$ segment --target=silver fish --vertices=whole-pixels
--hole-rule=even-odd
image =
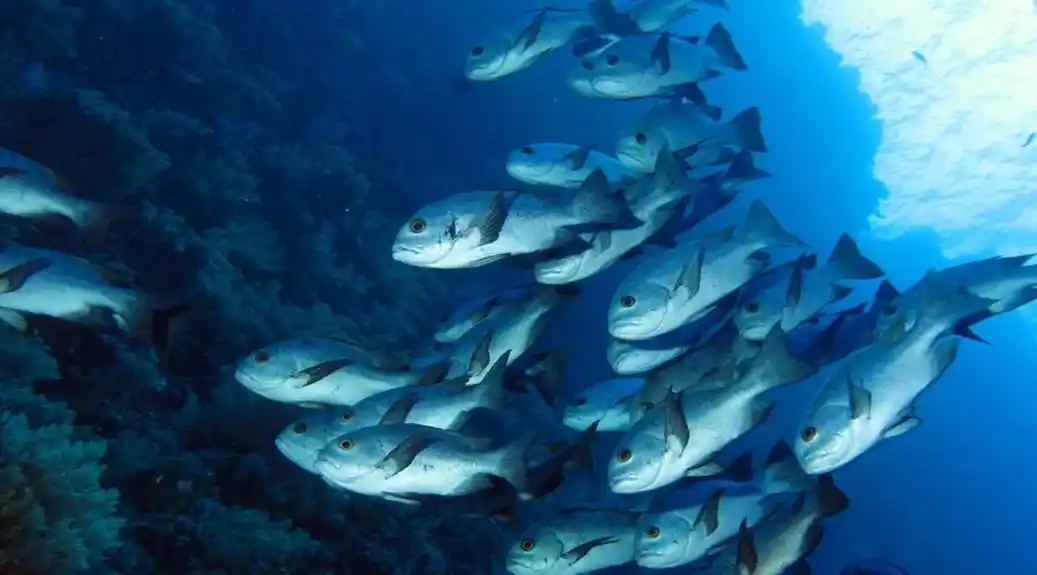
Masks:
[[[710,575],[727,575],[734,573],[741,575],[783,575],[810,556],[820,544],[823,534],[823,521],[841,513],[849,507],[849,498],[836,486],[830,474],[818,478],[817,485],[811,493],[802,493],[793,504],[783,507],[751,529],[746,520],[740,527],[736,541],[732,542],[714,561],[706,572]]]
[[[644,378],[623,378],[606,380],[593,384],[581,392],[566,406],[563,417],[563,424],[571,429],[585,430],[598,421],[598,431],[626,431],[630,426],[630,408],[632,398],[644,384]]]
[[[744,228],[736,237],[733,226],[707,236],[690,240],[642,263],[621,282],[610,306],[608,321],[610,335],[621,339],[643,340],[670,332],[687,323],[764,271],[770,264],[770,256],[763,250],[783,245],[804,245],[802,241],[785,230],[762,202],[756,200],[750,207]]]
[[[565,10],[545,8],[532,12],[510,25],[489,35],[470,48],[465,67],[465,78],[474,81],[491,81],[510,75],[527,68],[547,54],[569,43],[582,32],[592,29],[593,21],[588,13],[582,10]]]
[[[581,237],[590,246],[586,249],[560,258],[537,262],[534,267],[534,273],[538,282],[549,284],[568,284],[587,278],[608,268],[647,241],[662,233],[665,225],[676,215],[682,200],[693,201],[696,196],[704,191],[705,185],[687,178],[677,159],[670,154],[664,153],[659,156],[654,173],[631,182],[625,189],[625,197],[634,217],[644,224],[631,229],[602,230]]]
[[[822,474],[843,467],[884,439],[898,436],[919,426],[922,420],[913,413],[917,397],[943,375],[955,360],[960,340],[952,336],[964,318],[982,317],[975,314],[985,310],[993,303],[956,286],[946,284],[934,274],[923,279],[919,289],[920,306],[912,313],[901,316],[904,325],[893,328],[875,343],[854,353],[844,360],[819,389],[802,418],[794,447],[803,469],[812,474]]]
[[[686,391],[678,395],[671,393],[664,402],[655,406],[623,436],[610,462],[608,472],[610,487],[615,493],[635,493],[648,491],[672,484],[684,477],[715,474],[713,459],[723,448],[765,422],[774,406],[772,402],[758,399],[763,392],[808,378],[816,372],[813,368],[800,362],[788,354],[783,333],[776,328],[765,342],[760,354],[738,376],[733,383],[718,389]]]
[[[506,164],[506,169],[510,176],[523,183],[568,188],[579,188],[595,170],[601,169],[609,181],[618,184],[639,174],[614,158],[594,150],[590,147],[559,143],[540,143],[524,146],[514,151],[510,154]]]
[[[111,223],[128,215],[128,211],[120,207],[112,206],[76,197],[67,192],[59,178],[50,170],[28,159],[7,150],[0,149],[0,213],[18,217],[38,220],[63,219],[71,222],[93,242],[103,240]]]
[[[439,381],[447,369],[445,364],[435,364],[423,370],[413,370],[397,366],[380,368],[367,356],[359,352],[356,346],[340,340],[325,338],[300,338],[282,341],[263,348],[240,360],[234,375],[236,380],[251,391],[274,401],[307,405],[353,405],[366,398],[385,391]]]
[[[335,411],[317,410],[289,424],[275,439],[275,445],[280,453],[296,465],[310,473],[318,474],[314,466],[320,451],[338,436],[339,419],[339,413]]]
[[[188,311],[188,307],[169,298],[144,293],[128,287],[118,272],[110,271],[78,258],[43,250],[12,247],[0,250],[0,321],[20,331],[28,330],[28,317],[33,316],[46,316],[103,331],[113,331],[161,345],[167,340],[171,320]]]
[[[497,360],[507,352],[512,364],[534,345],[552,318],[551,311],[579,294],[579,288],[573,285],[560,286],[538,286],[533,297],[523,301],[516,302],[498,315],[495,319],[469,332],[454,344],[450,351],[453,357],[453,362],[447,374],[448,378],[465,377],[471,386],[480,383]]]
[[[769,453],[761,479],[755,488],[728,493],[724,488],[717,489],[702,503],[690,507],[670,509],[646,514],[640,519],[638,535],[635,541],[635,561],[639,566],[652,569],[665,569],[692,563],[716,552],[739,533],[740,524],[744,521],[751,527],[775,512],[784,498],[782,494],[797,493],[811,490],[816,482],[800,469],[791,448],[785,442],[778,442]]]
[[[523,532],[507,553],[506,562],[507,570],[513,575],[578,575],[625,564],[633,560],[633,542],[636,530],[637,513],[618,510],[581,509],[562,510],[552,519],[539,523]]]
[[[487,439],[469,437],[452,431],[405,423],[362,428],[338,437],[321,452],[314,466],[327,483],[354,492],[402,502],[416,501],[411,496],[431,495],[448,496],[462,496],[493,488],[495,477],[505,481],[521,492],[525,489],[527,476],[524,455],[535,437],[531,434],[500,447],[493,447]]]
[[[624,13],[618,12],[612,0],[591,0],[589,10],[594,15],[596,23],[603,31],[619,35],[628,35],[661,31],[682,18],[697,11],[700,6],[709,6],[727,10],[726,0],[642,0]]]
[[[578,93],[592,98],[629,99],[666,95],[687,95],[681,91],[689,88],[696,91],[690,98],[697,103],[704,103],[696,84],[719,76],[721,68],[745,70],[747,66],[736,48],[730,35],[721,23],[712,28],[704,41],[699,42],[665,33],[654,35],[640,35],[625,37],[594,56],[583,60],[580,67],[574,69],[568,79],[569,86]]]
[[[852,293],[852,289],[837,282],[883,277],[884,273],[876,264],[861,254],[855,241],[846,234],[842,234],[826,264],[818,268],[814,257],[802,258],[791,268],[787,283],[779,283],[760,295],[745,302],[735,311],[735,321],[744,337],[758,340],[764,338],[774,325],[780,325],[783,331],[789,332],[808,321],[817,317],[826,306],[842,300]]]
[[[724,150],[728,147],[751,152],[767,152],[768,148],[762,133],[760,112],[757,107],[747,108],[725,122],[718,121],[708,116],[701,106],[689,102],[669,101],[654,106],[647,112],[632,122],[622,133],[616,145],[617,160],[632,169],[646,172],[652,170],[661,150],[666,149],[680,153],[689,164],[697,166],[721,163],[729,159]]]
[[[627,225],[640,224],[631,215],[621,196],[614,195],[603,172],[594,171],[579,190],[563,194],[543,194],[506,191],[484,191],[458,194],[430,204],[418,211],[399,231],[392,249],[392,256],[397,261],[414,266],[445,269],[477,267],[509,257],[537,253],[577,241],[580,233],[604,229],[625,221]]]
[[[455,342],[473,329],[487,321],[493,321],[496,316],[512,305],[535,295],[536,284],[531,284],[505,290],[463,305],[443,316],[433,337],[437,342],[445,344]]]

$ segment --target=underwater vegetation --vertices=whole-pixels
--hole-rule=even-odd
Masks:
[[[83,256],[123,276],[142,291],[189,309],[168,333],[135,339],[65,322],[32,321],[27,334],[0,325],[0,574],[57,575],[76,573],[484,573],[467,552],[471,530],[463,521],[447,523],[424,513],[336,494],[278,457],[270,441],[298,412],[254,399],[230,379],[227,366],[260,344],[291,335],[347,336],[360,344],[407,353],[429,332],[443,302],[462,302],[466,290],[417,269],[380,265],[394,232],[396,215],[382,212],[372,199],[377,185],[381,205],[391,204],[393,176],[369,171],[347,146],[365,139],[362,102],[313,53],[332,50],[346,60],[367,50],[363,3],[346,1],[310,2],[287,8],[241,9],[235,5],[201,0],[11,0],[0,5],[0,147],[54,170],[47,175],[73,194],[120,210],[103,245],[52,218],[4,221],[2,239]]]

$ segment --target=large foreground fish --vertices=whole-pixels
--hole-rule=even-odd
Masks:
[[[506,559],[507,570],[513,575],[578,575],[625,564],[633,560],[633,544],[639,513],[608,509],[572,509],[561,511],[552,519],[538,523],[524,531],[508,551]]]

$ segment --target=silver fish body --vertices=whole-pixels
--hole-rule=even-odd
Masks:
[[[585,11],[565,11],[544,9],[532,12],[521,19],[488,35],[470,48],[465,67],[465,78],[474,81],[490,81],[499,79],[525,69],[547,54],[568,44],[583,31],[593,28],[593,20]]]
[[[635,340],[649,339],[675,330],[708,310],[721,299],[737,290],[761,273],[770,265],[770,256],[763,250],[783,245],[803,245],[802,241],[786,231],[762,203],[756,200],[750,207],[745,226],[737,236],[731,227],[711,235],[686,241],[642,263],[625,278],[618,287],[609,310],[609,330],[611,335],[620,339]]]
[[[574,69],[568,79],[569,86],[579,94],[594,98],[617,99],[632,99],[672,94],[679,89],[717,76],[722,68],[745,70],[746,66],[725,28],[717,23],[704,41],[697,43],[665,33],[657,35],[636,35],[623,38],[595,55],[584,60],[580,67]]]
[[[485,322],[492,322],[497,315],[515,303],[535,295],[535,286],[520,286],[493,294],[465,304],[443,316],[433,337],[437,342],[445,344],[455,342],[473,329]]]
[[[524,438],[496,448],[483,439],[476,439],[451,431],[410,424],[390,424],[358,429],[334,439],[320,454],[314,466],[327,483],[352,492],[408,502],[408,495],[462,496],[488,489],[492,484],[492,478],[501,478],[521,490],[526,480],[524,455],[533,438]]]
[[[381,369],[359,354],[354,346],[338,340],[323,338],[299,338],[278,342],[257,351],[239,361],[234,376],[237,381],[250,390],[273,401],[310,405],[352,405],[366,398],[385,391],[434,382],[442,372],[437,364],[424,371],[405,369]]]
[[[636,528],[637,514],[615,510],[576,509],[563,511],[551,519],[537,524],[523,532],[506,554],[506,569],[513,575],[579,575],[629,563],[633,558],[633,544]]]
[[[702,6],[709,6],[726,10],[727,6],[725,0],[642,0],[625,12],[618,11],[611,0],[591,0],[590,9],[598,26],[605,31],[613,34],[624,35],[662,31],[685,16],[695,12]]]
[[[539,143],[522,147],[512,152],[507,160],[506,169],[510,176],[521,182],[533,185],[543,185],[578,189],[597,168],[603,171],[609,182],[618,183],[639,174],[612,157],[587,147],[561,143]]]
[[[582,431],[599,421],[597,431],[626,431],[630,425],[630,410],[632,398],[644,384],[643,378],[624,378],[607,380],[593,384],[579,394],[566,406],[563,417],[563,424],[570,428]]]

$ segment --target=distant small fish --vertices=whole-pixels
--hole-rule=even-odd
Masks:
[[[1023,148],[1027,147],[1033,142],[1036,137],[1037,139],[1037,132],[1031,132],[1025,141],[1022,145]]]
[[[917,51],[912,51],[911,53],[914,58],[924,65],[928,64],[926,57],[921,52]]]

